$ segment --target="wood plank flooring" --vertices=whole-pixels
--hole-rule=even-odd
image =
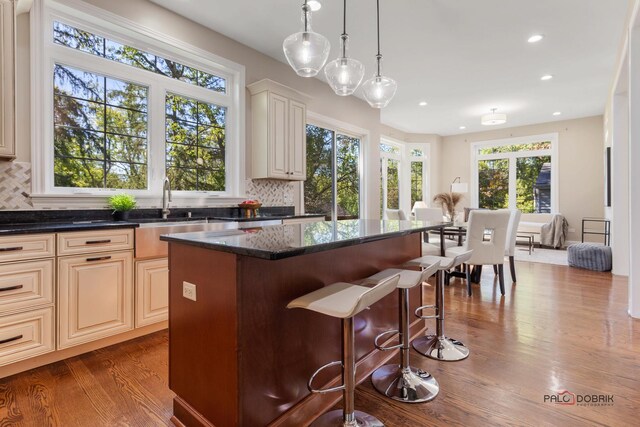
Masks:
[[[357,388],[356,407],[377,416],[388,426],[630,426],[637,425],[640,412],[640,321],[627,316],[627,279],[561,266],[517,262],[518,285],[507,284],[507,295],[502,299],[491,269],[484,269],[481,286],[475,285],[473,297],[467,297],[464,284],[456,278],[446,290],[447,319],[444,327],[447,334],[464,342],[471,350],[470,358],[459,362],[436,362],[412,353],[412,364],[431,372],[440,383],[441,391],[435,400],[425,404],[408,405],[384,400],[367,380]],[[160,332],[0,380],[0,426],[170,426],[173,393],[167,388],[167,332]],[[585,406],[544,403],[544,395],[566,390],[578,395],[613,394],[613,406]],[[433,287],[425,287],[426,302],[432,301]]]

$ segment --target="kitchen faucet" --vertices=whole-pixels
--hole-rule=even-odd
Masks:
[[[168,208],[168,204],[172,201],[171,192],[171,186],[169,178],[165,177],[163,182],[162,199],[162,218],[166,220],[169,214],[170,214],[170,210]]]

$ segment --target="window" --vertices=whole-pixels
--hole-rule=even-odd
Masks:
[[[55,186],[61,187],[147,189],[147,107],[148,91],[146,87],[56,64],[54,71],[54,173]]]
[[[338,130],[311,124],[307,124],[307,178],[304,184],[304,213],[324,214],[327,220],[338,219],[356,219],[360,217],[360,210],[361,200],[360,195],[361,181],[360,176],[361,138]]]
[[[380,144],[380,156],[381,160],[380,167],[381,176],[380,187],[380,213],[382,218],[386,209],[401,209],[408,215],[416,201],[428,200],[429,194],[428,188],[427,173],[428,156],[426,154],[429,147],[423,144],[405,144],[393,142],[385,139]]]
[[[557,145],[557,134],[473,144],[472,148],[474,157],[475,177],[477,183],[473,197],[477,200],[477,204],[480,208],[497,209],[503,208],[518,209],[525,213],[549,213],[554,211],[556,193],[555,186],[557,172],[554,168],[554,151]]]
[[[108,195],[124,189],[143,198],[160,195],[164,176],[169,178],[178,198],[198,197],[201,201],[211,197],[241,195],[244,183],[242,129],[244,74],[241,66],[188,46],[175,46],[173,41],[153,38],[144,28],[130,29],[125,18],[109,18],[115,21],[101,21],[99,16],[87,19],[88,9],[58,11],[54,2],[49,9],[40,2],[34,10],[34,19],[42,21],[43,34],[34,50],[42,77],[32,91],[34,105],[42,105],[42,114],[37,114],[33,126],[35,138],[43,150],[33,150],[35,198],[69,194],[89,196]]]

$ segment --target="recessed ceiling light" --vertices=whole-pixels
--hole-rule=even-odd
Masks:
[[[309,0],[307,3],[307,4],[313,12],[318,11],[320,8],[321,10],[322,5],[319,0]]]
[[[547,81],[552,79],[553,77],[553,75],[547,74],[548,75],[543,75],[540,79],[543,81]]]
[[[553,113],[553,116],[560,116],[562,113],[559,111],[557,111]]]
[[[531,36],[527,39],[528,43],[536,43],[540,41],[544,38],[544,36],[540,34],[535,34]]]
[[[426,106],[429,104],[425,101],[420,101],[418,105],[424,107],[422,106]]]
[[[461,130],[465,130],[466,128],[466,126],[460,126],[459,129]]]

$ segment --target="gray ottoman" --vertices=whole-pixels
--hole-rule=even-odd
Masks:
[[[570,266],[597,271],[610,271],[612,267],[612,252],[610,246],[604,246],[591,243],[579,243],[570,245],[567,249],[568,255],[568,263]]]

